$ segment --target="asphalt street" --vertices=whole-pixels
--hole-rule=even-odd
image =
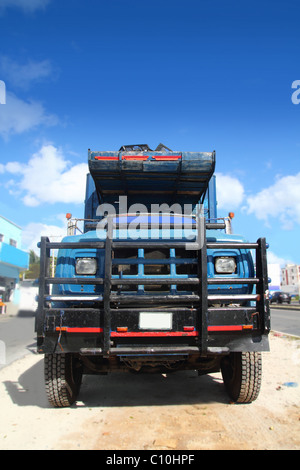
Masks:
[[[0,315],[0,369],[5,366],[24,356],[30,352],[36,352],[36,335],[34,331],[34,325],[35,319],[33,315],[23,315],[11,316]]]
[[[300,337],[300,308],[295,308],[288,306],[281,307],[271,308],[271,329],[275,331],[281,332],[286,334],[298,336]]]

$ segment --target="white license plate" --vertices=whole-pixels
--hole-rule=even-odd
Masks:
[[[139,319],[139,329],[164,330],[172,330],[172,313],[166,312],[167,313],[159,312],[140,312]]]

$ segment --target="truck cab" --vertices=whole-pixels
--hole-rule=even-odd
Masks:
[[[256,399],[259,393],[261,380],[261,352],[269,349],[268,337],[270,324],[266,249],[266,241],[263,237],[252,243],[226,229],[228,221],[218,219],[217,214],[215,179],[215,152],[174,152],[161,144],[153,151],[147,145],[125,146],[114,152],[88,151],[89,173],[87,177],[85,209],[82,233],[68,235],[59,243],[52,243],[44,236],[40,242],[41,256],[38,311],[36,323],[38,352],[45,355],[45,382],[48,399],[54,407],[70,406],[77,399],[83,374],[105,374],[116,371],[131,371],[143,373],[175,372],[179,370],[197,370],[200,375],[221,371],[226,389],[232,401],[247,403]],[[52,250],[58,250],[55,278],[49,276],[49,261]]]

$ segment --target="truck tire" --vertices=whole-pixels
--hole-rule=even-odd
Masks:
[[[69,354],[45,354],[44,363],[45,387],[48,400],[51,405],[55,407],[66,407],[72,405],[75,401],[78,395],[80,389],[82,377],[82,368],[79,360],[73,355],[73,354],[67,353]]]
[[[221,370],[225,387],[230,398],[233,402],[240,403],[250,403],[258,397],[260,391],[262,366],[261,354],[258,352],[232,352],[221,360]]]

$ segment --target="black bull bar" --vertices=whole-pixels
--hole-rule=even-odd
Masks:
[[[38,343],[38,352],[44,352],[42,347],[47,331],[46,325],[49,324],[49,318],[54,318],[54,331],[61,335],[60,321],[62,314],[77,313],[88,315],[99,313],[100,305],[103,312],[103,347],[95,349],[81,347],[78,352],[88,355],[97,354],[107,357],[116,354],[131,354],[132,350],[126,347],[113,348],[111,344],[111,329],[112,317],[130,305],[145,305],[145,300],[150,306],[156,304],[174,306],[179,310],[176,304],[192,305],[197,311],[196,320],[196,327],[199,334],[197,345],[185,346],[169,346],[138,347],[134,349],[134,354],[191,353],[200,353],[204,354],[210,349],[214,349],[208,347],[209,327],[209,319],[216,315],[222,318],[230,312],[238,319],[240,315],[256,316],[256,336],[268,335],[270,328],[270,316],[268,296],[267,253],[267,246],[265,238],[259,238],[256,243],[206,241],[206,229],[224,228],[224,224],[216,223],[207,223],[203,220],[201,232],[201,246],[196,244],[193,249],[197,251],[198,257],[198,277],[160,279],[160,277],[148,279],[142,278],[126,279],[126,285],[149,285],[153,284],[170,285],[195,285],[195,291],[191,294],[132,295],[128,294],[124,295],[112,291],[112,286],[124,284],[124,278],[112,279],[112,250],[119,248],[152,248],[156,249],[181,248],[186,246],[186,240],[180,241],[141,241],[133,240],[115,241],[112,237],[112,226],[108,226],[106,239],[102,241],[81,241],[77,243],[67,242],[50,242],[47,237],[42,237],[40,244],[40,268],[38,310],[36,320],[36,328]],[[105,268],[103,277],[91,278],[76,277],[70,278],[49,277],[50,251],[59,249],[105,249]],[[207,249],[246,249],[255,251],[256,274],[254,278],[207,278]],[[74,297],[50,295],[50,284],[91,285],[103,285],[103,295],[78,295]],[[208,285],[243,284],[256,285],[256,294],[209,294]],[[75,299],[82,303],[93,301],[99,308],[81,307],[77,309],[67,307],[63,309],[51,307],[51,302],[60,301],[69,302]],[[250,307],[229,305],[224,307],[210,305],[214,304],[247,302],[254,301],[255,306]],[[118,309],[113,308],[115,301],[120,305]],[[138,314],[140,308],[130,308]]]

